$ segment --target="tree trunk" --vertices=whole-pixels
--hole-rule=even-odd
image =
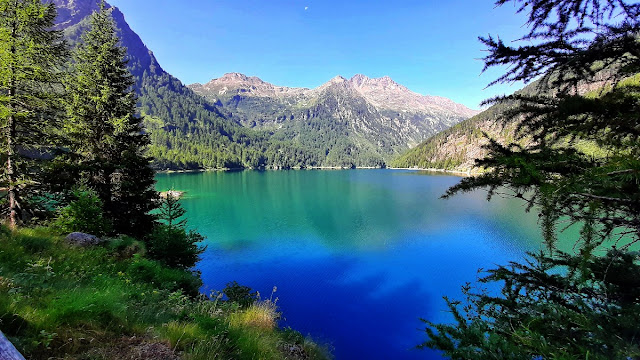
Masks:
[[[17,180],[13,162],[15,155],[13,140],[15,132],[15,125],[13,120],[13,116],[9,116],[9,135],[7,139],[8,147],[6,167],[8,180],[8,190],[9,212],[10,227],[14,229],[17,227],[19,219],[19,213],[18,190],[16,186]]]
[[[11,63],[10,68],[10,77],[8,93],[8,108],[9,112],[7,128],[7,157],[6,166],[8,185],[9,217],[10,227],[14,230],[17,226],[19,221],[20,213],[19,199],[17,186],[17,178],[14,164],[16,153],[15,149],[16,125],[14,114],[13,102],[16,95],[15,70],[15,64]],[[15,19],[12,28],[11,40],[13,41],[10,51],[14,58],[16,53],[15,41],[17,24]],[[14,11],[14,19],[16,15]]]
[[[17,350],[13,345],[4,335],[0,330],[0,359],[5,360],[26,360]]]
[[[17,153],[15,144],[16,132],[16,125],[11,102],[9,108],[10,114],[8,118],[7,135],[7,153],[6,168],[8,184],[9,219],[10,227],[15,230],[20,220],[21,212],[19,200],[18,188],[17,184],[18,180],[14,163]],[[16,90],[12,80],[11,82],[9,92],[10,103],[15,94]]]

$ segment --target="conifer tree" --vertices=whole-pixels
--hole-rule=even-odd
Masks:
[[[164,199],[162,200],[158,210],[158,220],[164,223],[170,227],[175,227],[184,229],[186,226],[186,219],[180,219],[187,213],[180,203],[179,197],[173,195],[171,191],[166,194]]]
[[[168,192],[166,196],[160,203],[157,219],[158,221],[153,231],[146,239],[146,243],[149,256],[164,263],[168,266],[187,269],[193,267],[200,259],[200,255],[205,251],[206,247],[199,244],[205,239],[202,235],[193,230],[187,230],[186,226],[187,220],[183,217],[187,211],[181,206],[179,198]]]
[[[499,295],[479,285],[463,287],[467,302],[447,301],[456,324],[436,324],[426,320],[428,340],[420,346],[441,350],[451,359],[634,359],[640,356],[640,332],[637,325],[640,320],[640,262],[636,252],[629,251],[640,238],[640,4],[619,0],[497,0],[495,5],[514,3],[520,11],[528,14],[529,33],[523,38],[525,45],[515,46],[492,36],[480,39],[489,49],[484,68],[510,64],[506,73],[491,84],[515,81],[536,81],[536,91],[491,99],[486,103],[505,103],[509,109],[500,120],[518,123],[519,136],[533,136],[534,142],[527,147],[490,141],[488,157],[477,162],[488,169],[483,175],[464,179],[445,195],[488,187],[490,196],[498,191],[522,199],[541,213],[541,229],[548,246],[525,263],[515,262],[490,271],[480,282],[500,285]],[[555,243],[560,219],[568,219],[581,228],[573,255],[559,251]]]
[[[0,0],[0,125],[2,133],[0,142],[2,159],[4,163],[2,174],[2,184],[7,190],[9,223],[14,228],[24,217],[23,208],[24,190],[33,184],[38,167],[33,164],[35,159],[41,157],[52,140],[56,125],[56,111],[60,109],[62,68],[68,54],[60,32],[52,30],[57,11],[53,4],[44,4],[39,0]]]
[[[106,215],[111,219],[116,232],[137,236],[142,236],[150,232],[153,226],[153,217],[149,212],[155,208],[154,173],[150,166],[150,159],[144,156],[143,151],[149,142],[148,137],[143,131],[140,118],[135,115],[136,98],[132,87],[134,83],[132,76],[127,70],[126,49],[120,46],[114,23],[103,2],[100,10],[91,16],[89,30],[84,34],[74,53],[74,73],[66,85],[69,96],[67,107],[68,117],[67,128],[76,163],[87,182],[97,193],[104,205]]]
[[[491,99],[486,102],[512,104],[501,120],[518,122],[519,136],[532,136],[535,143],[524,149],[516,144],[489,143],[489,156],[477,164],[491,170],[482,176],[465,179],[447,194],[484,187],[493,190],[506,187],[511,189],[516,196],[527,200],[532,205],[543,207],[546,239],[552,244],[555,237],[552,229],[559,218],[565,216],[576,222],[588,224],[599,223],[592,236],[582,239],[586,243],[582,250],[588,251],[615,234],[619,236],[626,234],[640,240],[640,97],[640,5],[618,0],[498,0],[497,6],[515,2],[521,12],[528,13],[529,33],[522,39],[527,45],[513,46],[491,36],[479,39],[487,46],[489,54],[484,60],[486,68],[503,65],[511,65],[507,71],[491,84],[518,81],[536,81],[536,93],[518,94]],[[577,142],[590,144],[599,151],[589,152],[575,146]]]

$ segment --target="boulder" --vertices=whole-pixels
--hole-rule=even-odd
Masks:
[[[10,341],[9,341],[0,330],[0,359],[5,360],[26,360],[16,349]]]
[[[77,246],[84,247],[98,245],[106,241],[94,235],[78,232],[73,232],[66,236],[66,240],[71,244]]]
[[[161,198],[165,199],[170,196],[175,199],[179,199],[183,196],[184,192],[182,191],[173,190],[169,190],[169,191],[160,192],[160,194],[159,194]]]

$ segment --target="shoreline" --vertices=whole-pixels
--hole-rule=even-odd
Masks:
[[[158,174],[162,173],[166,174],[179,173],[189,173],[210,172],[219,171],[223,172],[228,171],[235,171],[254,170],[263,171],[267,170],[271,171],[294,170],[342,170],[365,169],[389,169],[382,167],[344,167],[334,166],[336,167],[328,166],[316,166],[312,167],[300,167],[282,168],[278,167],[260,168],[216,168],[194,169],[170,170],[171,169],[157,170],[153,170]]]
[[[445,169],[431,168],[400,168],[390,167],[387,169],[396,170],[400,170],[419,171],[423,171],[436,172],[443,173],[456,174],[464,176],[471,176],[476,175],[481,173],[479,172],[474,172],[470,170],[466,171],[452,170]]]
[[[453,174],[461,176],[473,176],[481,173],[482,172],[452,170],[433,168],[407,168],[385,167],[343,167],[321,166],[315,167],[293,167],[288,169],[278,168],[222,168],[200,169],[168,170],[169,169],[161,170],[155,170],[156,174],[190,173],[213,172],[225,172],[249,170],[254,171],[256,170],[261,171],[272,171],[295,170],[350,170],[367,169],[371,170],[378,169],[399,170],[416,171],[423,171]]]

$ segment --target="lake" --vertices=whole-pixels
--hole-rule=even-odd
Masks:
[[[197,267],[202,273],[204,293],[223,289],[226,283],[235,280],[260,292],[263,297],[269,297],[274,286],[283,318],[281,326],[288,326],[331,346],[336,359],[441,359],[437,353],[413,348],[426,339],[420,317],[438,322],[450,319],[443,297],[461,298],[460,286],[477,278],[477,270],[523,258],[525,251],[539,249],[541,241],[535,213],[526,213],[522,201],[498,198],[487,203],[486,193],[481,191],[460,195],[448,200],[439,199],[446,189],[460,181],[459,177],[416,171],[392,170],[293,170],[157,174],[158,190],[176,189],[187,192],[182,202],[189,219],[189,226],[206,236],[207,249]]]

